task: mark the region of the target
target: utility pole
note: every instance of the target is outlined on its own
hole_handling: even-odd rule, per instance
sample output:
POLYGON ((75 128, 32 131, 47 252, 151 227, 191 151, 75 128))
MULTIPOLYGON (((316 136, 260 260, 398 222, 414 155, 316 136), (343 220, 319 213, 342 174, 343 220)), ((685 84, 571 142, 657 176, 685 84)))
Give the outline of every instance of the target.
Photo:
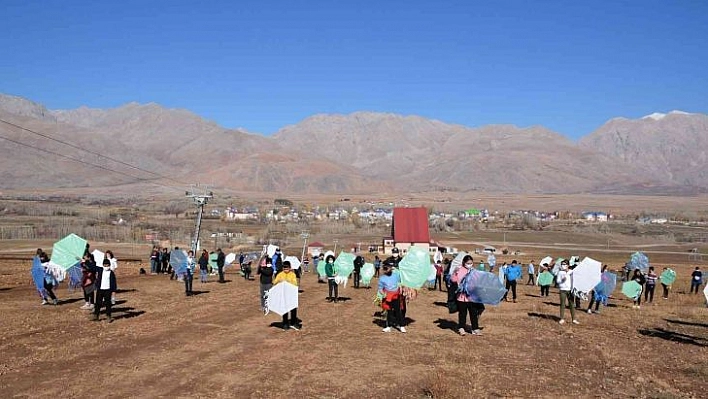
POLYGON ((197 246, 199 241, 201 224, 202 220, 204 207, 213 196, 213 192, 208 190, 207 186, 202 188, 198 185, 193 185, 190 190, 185 193, 186 196, 191 198, 198 209, 197 212, 197 216, 195 224, 195 231, 191 245, 191 248, 196 257, 197 251, 197 246))
POLYGON ((300 236, 302 237, 304 241, 303 248, 300 260, 302 261, 303 260, 305 256, 305 252, 307 247, 307 241, 309 237, 309 232, 307 231, 303 231, 300 236))

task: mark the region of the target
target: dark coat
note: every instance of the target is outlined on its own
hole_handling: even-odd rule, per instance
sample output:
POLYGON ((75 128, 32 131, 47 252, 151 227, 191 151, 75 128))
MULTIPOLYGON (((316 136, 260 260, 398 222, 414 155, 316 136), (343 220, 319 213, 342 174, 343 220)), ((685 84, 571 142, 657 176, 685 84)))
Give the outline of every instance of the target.
MULTIPOLYGON (((90 266, 90 270, 96 273, 95 289, 100 290, 101 283, 102 279, 102 275, 104 272, 104 268, 96 266, 90 266)), ((110 273, 110 291, 114 293, 117 289, 117 282, 116 277, 114 272, 109 269, 105 271, 110 273)))

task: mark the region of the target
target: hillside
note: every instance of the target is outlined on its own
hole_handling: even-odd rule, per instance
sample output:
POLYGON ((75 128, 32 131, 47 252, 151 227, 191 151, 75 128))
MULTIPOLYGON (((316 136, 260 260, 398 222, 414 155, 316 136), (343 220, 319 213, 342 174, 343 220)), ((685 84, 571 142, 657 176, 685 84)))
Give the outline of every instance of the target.
POLYGON ((522 128, 511 125, 494 125, 472 128, 418 117, 383 113, 359 112, 347 115, 315 115, 295 125, 287 126, 269 137, 238 129, 226 129, 187 110, 165 108, 157 104, 130 103, 113 109, 48 110, 44 106, 19 97, 0 95, 0 120, 0 135, 5 143, 0 149, 1 189, 44 187, 104 187, 155 182, 180 188, 196 181, 234 190, 257 192, 335 193, 408 192, 444 190, 461 192, 480 191, 495 193, 550 193, 693 194, 708 191, 708 115, 679 113, 656 114, 637 120, 614 118, 577 143, 541 126, 522 128))

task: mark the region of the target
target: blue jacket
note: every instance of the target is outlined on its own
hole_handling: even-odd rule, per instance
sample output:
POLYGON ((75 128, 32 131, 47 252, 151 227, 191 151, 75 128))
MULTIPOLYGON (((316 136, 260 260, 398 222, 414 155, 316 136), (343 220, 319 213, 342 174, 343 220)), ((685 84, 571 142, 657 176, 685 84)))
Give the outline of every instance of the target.
POLYGON ((520 265, 516 264, 517 265, 509 265, 506 269, 504 274, 505 274, 508 281, 514 281, 520 278, 522 274, 522 270, 520 265))
POLYGON ((391 273, 393 274, 389 276, 384 274, 379 279, 378 290, 382 292, 391 291, 395 291, 398 289, 400 282, 400 275, 396 273, 391 273))

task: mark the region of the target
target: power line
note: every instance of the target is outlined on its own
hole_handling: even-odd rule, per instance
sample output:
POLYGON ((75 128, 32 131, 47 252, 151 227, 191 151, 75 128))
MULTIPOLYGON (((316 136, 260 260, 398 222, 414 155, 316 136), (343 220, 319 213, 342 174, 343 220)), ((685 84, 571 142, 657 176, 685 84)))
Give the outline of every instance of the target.
MULTIPOLYGON (((172 181, 181 185, 189 184, 172 178, 131 164, 114 158, 107 155, 101 154, 74 144, 36 131, 0 118, 0 121, 10 126, 23 130, 41 137, 99 157, 104 158, 117 163, 139 171, 151 174, 156 178, 143 178, 93 163, 85 161, 49 150, 24 143, 0 136, 0 138, 14 143, 23 146, 54 155, 63 158, 87 165, 142 181, 150 182, 171 189, 175 188, 156 181, 158 178, 172 181)), ((238 193, 239 192, 225 187, 223 189, 228 192, 238 193)))
MULTIPOLYGON (((33 130, 16 124, 2 119, 0 117, 0 122, 31 133, 50 140, 57 142, 75 149, 89 153, 112 161, 139 171, 151 174, 164 179, 173 181, 180 184, 185 184, 185 183, 149 170, 144 169, 139 167, 97 152, 87 149, 81 147, 76 145, 56 138, 33 130)), ((123 173, 101 167, 104 169, 123 174, 123 173)), ((75 158, 68 158, 77 161, 75 158)), ((126 176, 136 177, 126 174, 126 176)), ((143 180, 150 180, 148 179, 140 179, 143 180)), ((93 166, 97 165, 91 164, 93 166)))
POLYGON ((134 179, 141 180, 151 180, 147 179, 138 177, 122 172, 118 171, 99 165, 78 159, 62 154, 49 150, 38 147, 11 139, 4 137, 0 136, 0 140, 1 139, 23 146, 64 158, 87 165, 91 166, 108 171, 126 176, 134 179))
POLYGON ((173 189, 177 188, 163 184, 158 181, 154 181, 158 178, 143 178, 132 175, 103 166, 71 157, 66 155, 17 141, 15 140, 0 136, 0 139, 6 140, 19 145, 31 148, 35 150, 40 151, 54 155, 59 157, 64 158, 83 164, 118 174, 129 177, 136 180, 148 182, 168 188, 173 189))

